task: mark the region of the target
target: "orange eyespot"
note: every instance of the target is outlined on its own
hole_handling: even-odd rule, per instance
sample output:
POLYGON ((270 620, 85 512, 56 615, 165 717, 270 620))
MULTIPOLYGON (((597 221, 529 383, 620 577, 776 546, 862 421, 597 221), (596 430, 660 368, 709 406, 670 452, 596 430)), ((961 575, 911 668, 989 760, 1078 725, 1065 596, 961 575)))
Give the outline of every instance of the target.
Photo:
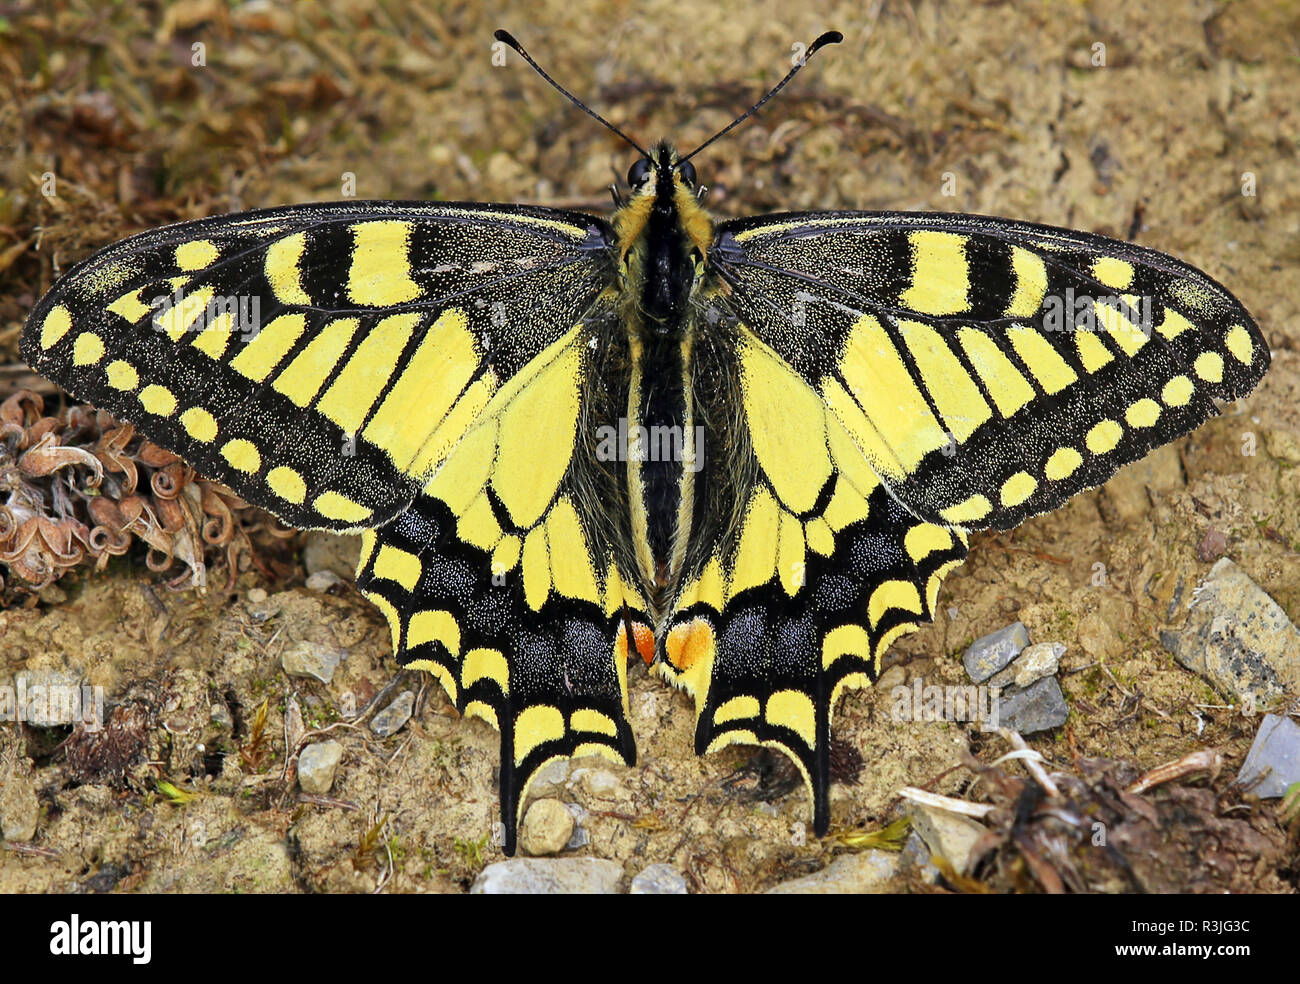
POLYGON ((686 672, 700 659, 708 655, 714 644, 714 632, 712 626, 704 619, 696 618, 688 622, 674 627, 670 632, 666 641, 666 648, 671 664, 681 672, 686 672))

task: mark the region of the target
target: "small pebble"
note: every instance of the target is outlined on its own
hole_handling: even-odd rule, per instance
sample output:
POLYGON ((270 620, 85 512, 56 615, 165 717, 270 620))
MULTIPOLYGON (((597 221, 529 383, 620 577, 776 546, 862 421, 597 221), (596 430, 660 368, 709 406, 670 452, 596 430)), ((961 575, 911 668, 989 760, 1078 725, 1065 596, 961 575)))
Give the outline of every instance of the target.
POLYGON ((1020 622, 1016 622, 978 639, 967 649, 963 657, 963 663, 970 678, 976 683, 981 683, 1008 665, 1030 643, 1026 627, 1020 622))
POLYGON ((1230 559, 1219 558, 1185 604, 1186 622, 1180 630, 1161 632, 1162 642, 1184 666, 1205 677, 1217 690, 1252 707, 1268 708, 1300 692, 1300 632, 1282 607, 1230 559))
POLYGON ((569 802, 564 805, 572 816, 575 824, 573 833, 565 846, 566 850, 574 850, 586 846, 590 843, 590 836, 585 826, 589 813, 581 804, 569 802))
POLYGON ((407 723, 413 712, 415 699, 415 695, 413 691, 408 690, 403 692, 385 708, 377 713, 371 721, 370 728, 373 733, 380 737, 387 737, 397 732, 407 723))
POLYGON ((570 775, 570 783, 576 783, 581 790, 589 796, 596 798, 609 798, 613 796, 619 787, 619 778, 608 770, 599 768, 577 768, 570 775))
POLYGON ((330 683, 342 657, 340 652, 330 647, 300 641, 285 650, 281 657, 281 663, 284 670, 289 676, 310 677, 317 679, 326 684, 330 683))
POLYGON ((1290 785, 1300 781, 1300 726, 1288 718, 1267 713, 1263 718, 1255 738, 1238 775, 1239 782, 1260 798, 1274 798, 1284 796, 1290 785), (1255 779, 1262 775, 1261 781, 1252 785, 1255 779))
POLYGON ((923 840, 932 856, 943 857, 959 875, 966 873, 974 846, 986 832, 986 828, 971 818, 940 809, 919 804, 912 804, 910 811, 913 829, 923 840))
POLYGON ((1197 559, 1204 563, 1210 563, 1223 556, 1227 551, 1227 540, 1225 534, 1211 526, 1206 532, 1197 548, 1197 559))
POLYGON ((307 745, 300 754, 298 760, 298 781, 301 788, 306 792, 314 794, 327 794, 332 787, 343 752, 343 746, 337 741, 330 740, 307 745))
POLYGON ((1055 677, 1046 677, 1025 688, 1002 692, 997 703, 997 725, 1026 735, 1054 728, 1064 724, 1068 717, 1069 710, 1060 686, 1055 677))
POLYGON ((470 894, 617 894, 623 875, 623 864, 612 860, 589 858, 514 858, 486 866, 476 877, 470 889, 470 894))
POLYGON ((268 594, 266 590, 260 587, 254 587, 247 592, 247 601, 259 605, 265 602, 268 598, 268 594))
POLYGON ((779 884, 768 890, 766 894, 874 894, 888 891, 891 880, 898 869, 899 854, 877 849, 868 850, 838 856, 822 871, 779 884))
POLYGON ((653 863, 633 877, 628 894, 688 894, 687 884, 684 876, 668 863, 653 863))
POLYGON ((0 787, 0 837, 11 842, 26 842, 32 840, 36 832, 40 814, 40 806, 32 779, 23 775, 10 775, 0 787))
POLYGON ((529 807, 519 833, 519 843, 524 852, 534 856, 544 856, 556 854, 565 849, 574 831, 574 817, 561 801, 554 799, 535 800, 529 807))
POLYGON ((1013 685, 1023 688, 1042 678, 1055 675, 1059 667, 1060 658, 1066 651, 1064 644, 1057 642, 1050 643, 1037 643, 1026 647, 1013 662, 988 680, 987 685, 991 687, 1007 687, 1013 685))
POLYGON ((318 592, 325 592, 334 587, 344 584, 344 580, 338 574, 331 570, 320 570, 308 576, 305 583, 307 589, 318 592))

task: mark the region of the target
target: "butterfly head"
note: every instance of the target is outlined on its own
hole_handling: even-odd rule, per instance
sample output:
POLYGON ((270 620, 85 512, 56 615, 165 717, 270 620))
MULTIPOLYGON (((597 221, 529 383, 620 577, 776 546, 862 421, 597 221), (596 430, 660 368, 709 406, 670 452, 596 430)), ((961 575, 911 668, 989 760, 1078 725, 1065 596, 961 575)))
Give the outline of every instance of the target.
POLYGON ((658 193, 670 190, 676 179, 694 194, 697 184, 697 176, 694 164, 687 160, 679 162, 677 153, 671 144, 664 140, 653 148, 650 156, 644 156, 635 161, 628 172, 627 181, 634 194, 650 192, 658 193))
POLYGON ((508 31, 497 30, 494 38, 518 53, 545 80, 571 102, 640 153, 628 172, 631 195, 626 200, 614 195, 619 206, 614 217, 621 282, 619 293, 625 318, 651 335, 674 336, 684 330, 686 313, 706 274, 708 250, 713 238, 713 223, 698 201, 696 170, 690 159, 750 117, 787 84, 819 48, 844 40, 838 31, 826 31, 812 43, 780 82, 770 89, 750 109, 683 157, 665 140, 647 150, 620 129, 599 115, 547 74, 508 31))
POLYGON ((632 194, 622 204, 615 218, 618 231, 622 257, 625 261, 639 239, 652 229, 677 231, 689 250, 697 251, 700 261, 705 257, 713 233, 711 220, 698 202, 697 173, 692 162, 681 160, 671 142, 660 141, 630 166, 627 179, 632 194))

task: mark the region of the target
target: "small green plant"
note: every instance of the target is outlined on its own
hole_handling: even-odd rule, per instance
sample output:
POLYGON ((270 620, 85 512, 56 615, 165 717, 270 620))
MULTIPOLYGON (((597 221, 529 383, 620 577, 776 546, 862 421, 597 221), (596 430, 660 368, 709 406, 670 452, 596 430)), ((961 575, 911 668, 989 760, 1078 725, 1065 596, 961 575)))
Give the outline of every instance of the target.
POLYGON ((1284 821, 1288 823, 1300 818, 1300 780, 1289 786, 1282 800, 1281 807, 1281 815, 1284 821))
POLYGON ((474 870, 480 869, 484 863, 484 854, 490 838, 490 834, 485 834, 481 839, 471 840, 460 838, 455 838, 453 845, 454 850, 463 858, 467 866, 474 870))
POLYGON ((175 806, 184 806, 195 798, 194 794, 181 789, 168 781, 159 779, 156 783, 158 792, 170 803, 175 806))
POLYGON ((904 817, 894 821, 880 829, 868 831, 864 830, 848 831, 836 835, 836 839, 846 846, 856 850, 864 850, 872 848, 890 851, 901 851, 908 835, 911 824, 910 818, 904 817))

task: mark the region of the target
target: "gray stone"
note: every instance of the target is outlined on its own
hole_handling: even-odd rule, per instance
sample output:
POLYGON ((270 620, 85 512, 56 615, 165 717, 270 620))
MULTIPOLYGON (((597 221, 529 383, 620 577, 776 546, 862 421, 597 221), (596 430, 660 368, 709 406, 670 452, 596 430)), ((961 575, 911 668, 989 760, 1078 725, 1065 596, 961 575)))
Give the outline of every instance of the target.
POLYGON ((840 855, 820 872, 781 883, 768 890, 766 894, 883 894, 890 891, 890 882, 897 872, 899 863, 899 854, 877 849, 869 849, 860 852, 840 855))
POLYGON ((973 848, 986 832, 986 828, 971 818, 926 805, 913 803, 910 810, 913 829, 921 838, 929 850, 930 855, 944 858, 958 874, 966 874, 973 848))
POLYGON ((1300 693, 1300 633, 1282 608, 1230 559, 1218 559, 1187 605, 1189 614, 1181 630, 1162 633, 1162 642, 1181 664, 1206 678, 1219 691, 1250 706, 1263 707, 1279 704, 1287 694, 1300 693))
POLYGON ((590 836, 584 825, 589 815, 587 810, 580 804, 571 802, 564 805, 573 818, 574 824, 573 832, 568 842, 565 846, 565 850, 574 850, 587 846, 590 842, 590 836))
POLYGON ((560 800, 547 798, 534 801, 527 810, 519 832, 519 844, 523 851, 534 856, 543 856, 556 854, 565 849, 574 831, 575 825, 574 817, 560 800))
POLYGON ((282 609, 282 603, 276 600, 272 600, 265 589, 256 587, 249 590, 245 597, 245 609, 253 622, 260 624, 267 621, 280 613, 282 609))
POLYGON ((981 683, 1008 665, 1029 643, 1028 631, 1021 622, 1015 622, 975 641, 964 653, 963 662, 969 676, 976 683, 981 683))
POLYGON ((307 589, 318 592, 326 592, 332 588, 347 583, 338 574, 331 570, 321 570, 309 575, 304 583, 307 589))
POLYGON ((1275 798, 1284 796, 1289 786, 1300 781, 1300 726, 1289 718, 1268 714, 1264 718, 1238 775, 1238 781, 1252 793, 1262 798, 1275 798), (1252 785, 1255 779, 1262 776, 1257 784, 1252 785))
POLYGON ((281 656, 281 664, 287 675, 301 677, 311 677, 319 680, 323 683, 329 684, 342 658, 342 653, 332 647, 301 641, 287 648, 281 656))
POLYGON ((299 785, 306 792, 316 794, 327 794, 332 787, 337 769, 343 755, 343 746, 337 741, 330 740, 306 745, 299 755, 297 768, 299 785))
POLYGON ((40 808, 34 784, 28 776, 14 774, 0 785, 0 839, 13 842, 26 842, 32 840, 36 833, 40 812, 40 808))
POLYGON ((987 685, 991 687, 1009 687, 1013 685, 1023 688, 1042 678, 1055 675, 1059 667, 1060 658, 1066 651, 1065 645, 1058 642, 1039 643, 1028 646, 1013 662, 988 680, 987 685))
POLYGON ((529 788, 530 793, 535 796, 541 798, 552 796, 563 790, 568 779, 571 759, 563 758, 557 758, 544 765, 537 773, 529 788))
POLYGON ((415 695, 413 691, 405 690, 386 707, 375 715, 370 724, 371 732, 380 737, 388 737, 400 730, 410 718, 414 710, 415 695))
POLYGON ((1001 727, 1016 731, 1023 735, 1031 734, 1060 726, 1067 721, 1069 710, 1060 686, 1055 677, 1046 677, 1023 689, 1017 688, 1002 691, 997 705, 998 711, 997 724, 1001 727))
POLYGON ((623 876, 623 866, 615 861, 591 858, 514 858, 486 866, 476 877, 470 889, 470 894, 616 894, 623 876))
POLYGON ((687 884, 684 876, 669 864, 663 863, 653 863, 632 878, 629 894, 688 894, 687 884))
POLYGON ((900 873, 908 875, 929 884, 937 883, 941 875, 937 866, 933 863, 929 849, 924 841, 914 829, 910 833, 901 853, 899 869, 900 873))

